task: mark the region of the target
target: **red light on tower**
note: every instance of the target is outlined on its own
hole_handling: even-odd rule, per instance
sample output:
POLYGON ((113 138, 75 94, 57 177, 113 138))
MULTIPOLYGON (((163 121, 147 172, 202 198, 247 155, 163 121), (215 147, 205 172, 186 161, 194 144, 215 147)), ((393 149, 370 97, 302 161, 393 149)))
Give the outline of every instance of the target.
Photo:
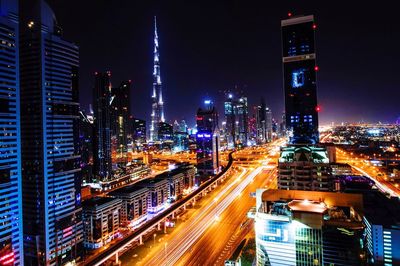
POLYGON ((292 15, 292 13, 290 12, 288 12, 288 17, 291 17, 292 15))
POLYGON ((315 66, 314 69, 315 71, 319 71, 319 67, 317 66, 315 66))
POLYGON ((317 27, 317 25, 315 24, 313 24, 312 28, 315 30, 317 27))
POLYGON ((315 108, 316 112, 320 112, 321 111, 321 107, 320 106, 316 106, 315 108))

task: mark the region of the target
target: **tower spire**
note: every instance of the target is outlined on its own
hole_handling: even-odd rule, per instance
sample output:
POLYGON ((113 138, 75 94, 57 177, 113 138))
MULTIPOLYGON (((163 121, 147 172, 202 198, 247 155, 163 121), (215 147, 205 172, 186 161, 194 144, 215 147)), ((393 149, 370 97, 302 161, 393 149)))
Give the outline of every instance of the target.
POLYGON ((155 15, 154 17, 154 54, 153 77, 153 81, 152 104, 151 122, 150 133, 150 141, 156 141, 158 134, 158 124, 161 122, 165 122, 164 112, 163 107, 162 86, 160 71, 159 48, 158 36, 157 27, 157 20, 155 15))

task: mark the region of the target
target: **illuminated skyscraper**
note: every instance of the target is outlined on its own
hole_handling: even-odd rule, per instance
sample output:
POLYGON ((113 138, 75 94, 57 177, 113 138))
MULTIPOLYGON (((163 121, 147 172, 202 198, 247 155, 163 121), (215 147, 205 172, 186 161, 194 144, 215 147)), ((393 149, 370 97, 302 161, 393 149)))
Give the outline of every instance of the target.
POLYGON ((112 179, 112 170, 111 147, 111 110, 110 106, 111 98, 111 86, 110 79, 111 73, 109 72, 103 73, 95 72, 95 82, 93 94, 94 120, 94 154, 94 178, 97 181, 108 181, 112 179))
POLYGON ((266 139, 268 142, 272 141, 273 124, 272 113, 271 109, 268 107, 267 106, 265 110, 266 114, 266 139))
POLYGON ((281 21, 282 37, 282 50, 284 78, 285 102, 286 121, 287 129, 293 133, 290 139, 290 144, 314 144, 319 142, 318 125, 318 113, 319 107, 317 106, 316 81, 316 73, 319 67, 316 65, 315 42, 314 32, 316 27, 314 23, 314 17, 311 15, 291 18, 281 21))
POLYGON ((135 149, 139 149, 140 150, 142 146, 146 141, 146 122, 147 121, 136 118, 132 118, 132 122, 131 120, 132 126, 132 137, 135 147, 135 149))
POLYGON ((228 147, 235 147, 238 145, 247 145, 249 129, 248 124, 249 119, 248 116, 248 102, 246 97, 241 93, 240 97, 237 97, 230 91, 226 93, 226 99, 224 103, 224 107, 225 123, 226 129, 225 136, 227 143, 228 147))
POLYGON ((162 91, 162 86, 160 70, 159 50, 159 46, 157 29, 156 16, 155 18, 154 47, 154 57, 153 80, 152 104, 151 122, 150 129, 150 141, 158 141, 158 130, 160 122, 165 122, 164 109, 164 105, 162 91))
POLYGON ((19 70, 19 49, 18 36, 19 32, 18 17, 18 3, 14 0, 0 0, 0 67, 1 71, 0 80, 0 126, 2 130, 0 141, 1 152, 0 153, 0 200, 1 204, 0 215, 0 265, 24 265, 22 250, 23 239, 22 222, 22 201, 21 178, 21 155, 20 122, 20 105, 19 101, 20 95, 19 70))
POLYGON ((198 109, 196 118, 197 126, 198 131, 196 136, 197 154, 197 166, 198 172, 202 175, 213 175, 217 173, 220 167, 219 156, 219 150, 220 142, 219 137, 218 118, 218 114, 215 108, 211 106, 204 110, 200 108, 198 109))
POLYGON ((79 109, 78 86, 79 53, 76 45, 62 38, 62 31, 56 21, 53 11, 43 0, 36 1, 21 1, 22 9, 21 15, 22 21, 20 45, 21 113, 23 212, 24 250, 24 265, 64 265, 76 259, 81 251, 83 242, 81 212, 81 176, 79 148, 79 109))
POLYGON ((114 146, 114 150, 116 154, 116 161, 125 163, 127 159, 126 155, 128 148, 128 135, 131 135, 129 122, 130 108, 130 95, 131 81, 123 81, 120 86, 112 89, 111 104, 111 130, 112 138, 114 146))

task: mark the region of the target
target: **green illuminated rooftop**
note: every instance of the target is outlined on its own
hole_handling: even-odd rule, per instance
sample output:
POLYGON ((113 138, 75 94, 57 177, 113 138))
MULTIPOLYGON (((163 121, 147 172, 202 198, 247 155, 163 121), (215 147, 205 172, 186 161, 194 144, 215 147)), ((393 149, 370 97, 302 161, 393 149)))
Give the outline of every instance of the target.
POLYGON ((326 148, 321 147, 309 146, 290 146, 281 149, 281 154, 279 160, 280 163, 291 162, 303 162, 324 163, 329 163, 329 160, 326 148))

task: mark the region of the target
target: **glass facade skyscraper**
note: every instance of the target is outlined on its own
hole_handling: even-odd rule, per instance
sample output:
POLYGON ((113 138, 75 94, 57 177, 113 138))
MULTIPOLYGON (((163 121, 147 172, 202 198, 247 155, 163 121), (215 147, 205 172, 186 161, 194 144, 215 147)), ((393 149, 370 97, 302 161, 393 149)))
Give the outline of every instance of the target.
POLYGON ((20 106, 19 99, 20 95, 19 72, 19 37, 18 6, 17 1, 9 0, 0 0, 0 69, 1 73, 0 78, 0 126, 1 130, 0 145, 0 255, 0 265, 24 265, 22 251, 22 239, 23 235, 22 228, 22 202, 21 179, 21 155, 20 132, 20 106))
POLYGON ((198 172, 202 175, 213 175, 217 173, 219 169, 220 165, 219 160, 219 148, 220 144, 219 140, 218 117, 217 110, 213 107, 208 107, 208 109, 204 110, 200 108, 198 109, 196 118, 197 128, 196 140, 197 150, 197 166, 198 172))
POLYGON ((120 86, 112 89, 111 106, 111 133, 114 147, 113 151, 116 152, 116 160, 119 164, 120 162, 125 163, 127 162, 128 140, 128 135, 131 135, 129 122, 130 110, 130 97, 131 81, 125 81, 120 84, 120 86))
POLYGON ((56 21, 54 13, 44 1, 22 1, 22 17, 20 45, 21 111, 22 171, 23 182, 24 260, 24 265, 62 265, 73 260, 80 255, 82 243, 81 199, 80 188, 81 184, 80 159, 78 148, 78 122, 79 118, 78 83, 79 51, 76 45, 62 38, 62 31, 56 21))
POLYGON ((281 21, 282 39, 282 56, 284 76, 285 105, 286 121, 287 129, 291 131, 290 144, 314 144, 319 142, 318 125, 318 113, 319 107, 317 106, 316 81, 316 73, 319 67, 316 65, 315 42, 315 30, 314 17, 312 15, 291 18, 281 21))
POLYGON ((95 75, 95 82, 93 94, 94 108, 94 148, 93 152, 94 156, 94 179, 97 181, 110 181, 112 177, 111 136, 111 110, 110 106, 111 98, 111 84, 110 79, 111 73, 109 72, 102 73, 96 72, 95 75))
POLYGON ((249 120, 248 113, 248 104, 247 97, 240 93, 238 98, 231 92, 226 92, 226 98, 224 104, 224 110, 226 130, 225 135, 226 140, 228 147, 235 147, 239 145, 246 146, 249 138, 249 128, 248 124, 249 120))

